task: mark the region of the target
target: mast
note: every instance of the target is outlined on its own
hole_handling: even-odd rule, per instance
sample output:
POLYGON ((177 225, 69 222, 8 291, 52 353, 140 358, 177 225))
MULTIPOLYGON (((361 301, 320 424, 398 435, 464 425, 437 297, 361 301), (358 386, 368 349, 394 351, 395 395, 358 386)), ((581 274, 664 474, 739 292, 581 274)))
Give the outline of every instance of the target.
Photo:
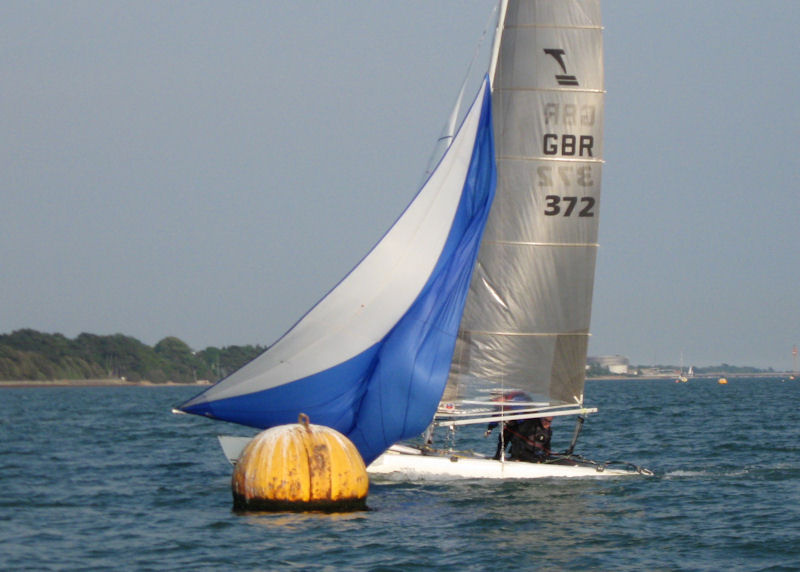
POLYGON ((508 0, 501 0, 499 7, 499 13, 493 41, 491 56, 488 74, 490 81, 490 85, 493 88, 497 63, 504 26, 508 4, 508 0))

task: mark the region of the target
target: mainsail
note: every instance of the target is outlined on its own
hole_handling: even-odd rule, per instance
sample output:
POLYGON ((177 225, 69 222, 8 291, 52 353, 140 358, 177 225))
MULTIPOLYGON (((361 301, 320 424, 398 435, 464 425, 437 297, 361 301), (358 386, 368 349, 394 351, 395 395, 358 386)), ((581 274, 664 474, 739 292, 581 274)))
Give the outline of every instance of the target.
POLYGON ((602 152, 603 82, 600 13, 598 0, 512 0, 502 2, 490 71, 447 150, 411 204, 371 252, 287 333, 257 359, 179 407, 182 411, 260 428, 295 422, 301 411, 315 423, 332 427, 349 436, 368 464, 397 441, 419 435, 432 421, 443 393, 448 401, 473 398, 480 389, 516 389, 547 405, 582 405, 584 375, 596 250, 602 152))
POLYGON ((492 90, 492 98, 498 179, 496 193, 471 284, 445 400, 475 398, 476 388, 525 390, 532 399, 552 405, 582 405, 597 239, 602 159, 603 87, 602 34, 599 1, 509 1, 502 20, 492 90))

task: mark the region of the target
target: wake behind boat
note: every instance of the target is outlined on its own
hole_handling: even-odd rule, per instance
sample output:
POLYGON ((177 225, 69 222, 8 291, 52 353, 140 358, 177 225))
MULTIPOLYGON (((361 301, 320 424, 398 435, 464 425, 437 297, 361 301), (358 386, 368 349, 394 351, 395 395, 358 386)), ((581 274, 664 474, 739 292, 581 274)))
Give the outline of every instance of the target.
MULTIPOLYGON (((260 428, 292 423, 304 412, 315 423, 339 430, 355 444, 372 474, 440 477, 507 478, 635 474, 636 470, 618 472, 573 456, 539 458, 539 464, 395 445, 426 432, 425 443, 435 443, 436 428, 450 431, 469 425, 499 424, 504 429, 514 422, 563 415, 582 416, 596 410, 584 407, 584 382, 597 244, 603 152, 602 137, 604 95, 600 0, 503 0, 498 7, 494 39, 484 79, 459 123, 445 134, 446 148, 412 203, 368 255, 334 288, 273 345, 252 362, 179 407, 180 411, 260 428), (525 394, 525 401, 510 408, 498 404, 498 395, 525 394)), ((458 104, 451 117, 462 116, 458 104)))

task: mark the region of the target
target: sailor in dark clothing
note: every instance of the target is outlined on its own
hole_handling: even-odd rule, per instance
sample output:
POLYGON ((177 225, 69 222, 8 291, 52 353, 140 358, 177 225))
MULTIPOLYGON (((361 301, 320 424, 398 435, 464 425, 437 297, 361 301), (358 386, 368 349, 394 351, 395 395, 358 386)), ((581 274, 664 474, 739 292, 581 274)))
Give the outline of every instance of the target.
MULTIPOLYGON (((550 445, 552 434, 551 423, 553 417, 513 420, 503 423, 503 432, 498 437, 497 448, 493 459, 498 460, 510 444, 511 451, 510 459, 531 462, 541 462, 547 460, 550 454, 550 445)), ((490 423, 485 434, 487 437, 499 423, 490 423)))
MULTIPOLYGON (((491 399, 498 403, 498 410, 504 412, 516 412, 524 409, 530 403, 531 399, 527 394, 521 391, 510 391, 491 399)), ((496 452, 493 458, 498 461, 510 444, 513 435, 519 422, 516 419, 502 422, 502 431, 498 436, 498 440, 496 452)), ((496 422, 491 422, 488 426, 484 436, 487 437, 500 423, 496 422)))
MULTIPOLYGON (((498 439, 496 451, 493 457, 494 460, 499 460, 502 453, 504 456, 506 450, 510 444, 514 429, 519 422, 513 420, 501 423, 503 428, 502 433, 498 435, 498 439)), ((499 424, 496 422, 491 422, 488 426, 484 436, 488 436, 499 424)))
POLYGON ((517 422, 515 426, 509 428, 511 435, 511 459, 532 462, 544 462, 550 455, 550 445, 552 433, 551 425, 552 417, 527 419, 517 422))

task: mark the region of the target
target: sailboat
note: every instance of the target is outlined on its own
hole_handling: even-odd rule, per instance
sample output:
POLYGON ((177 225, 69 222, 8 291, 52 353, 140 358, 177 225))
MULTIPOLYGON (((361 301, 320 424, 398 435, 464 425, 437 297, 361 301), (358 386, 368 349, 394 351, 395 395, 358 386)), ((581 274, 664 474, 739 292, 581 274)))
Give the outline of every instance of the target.
MULTIPOLYGON (((371 475, 395 475, 417 478, 524 478, 636 474, 638 467, 612 468, 571 455, 584 417, 597 409, 584 407, 584 382, 597 242, 602 157, 603 85, 602 36, 599 0, 504 0, 499 3, 488 70, 438 162, 408 207, 358 265, 263 354, 220 382, 179 406, 176 410, 262 429, 295 422, 299 413, 345 434, 358 447, 371 475), (574 439, 567 453, 540 464, 435 448, 435 429, 569 415, 578 417, 574 439), (497 405, 509 391, 527 396, 512 409, 497 405)), ((229 459, 235 460, 246 438, 221 439, 229 459)))
POLYGON ((683 352, 681 352, 680 365, 679 373, 675 380, 675 383, 687 383, 690 377, 693 377, 693 368, 694 367, 690 366, 688 373, 684 373, 684 363, 683 352))

